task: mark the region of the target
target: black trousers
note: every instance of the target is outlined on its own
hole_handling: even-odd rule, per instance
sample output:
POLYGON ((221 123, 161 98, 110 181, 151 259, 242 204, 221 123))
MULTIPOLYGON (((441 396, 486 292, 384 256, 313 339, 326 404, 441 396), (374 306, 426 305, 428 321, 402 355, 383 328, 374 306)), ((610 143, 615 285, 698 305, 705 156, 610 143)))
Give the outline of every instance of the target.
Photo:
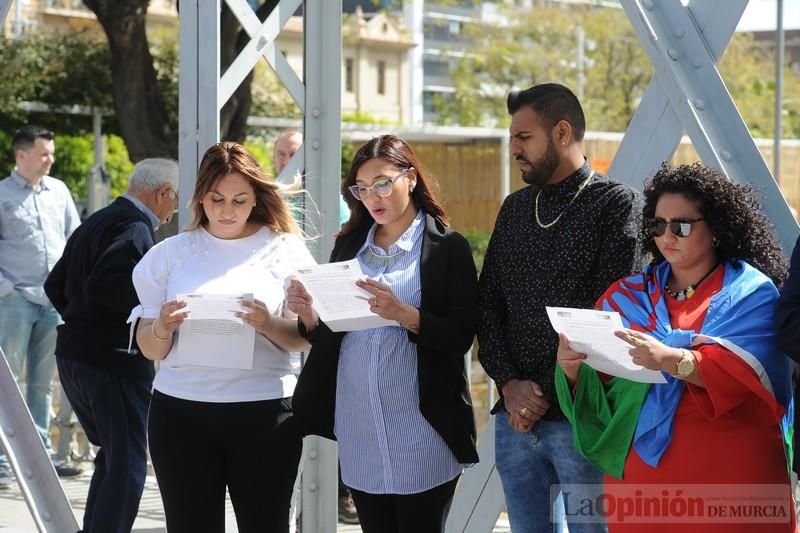
POLYGON ((150 399, 151 380, 129 378, 78 361, 57 357, 59 378, 69 401, 90 442, 99 448, 94 461, 94 471, 88 493, 84 515, 82 531, 88 533, 129 533, 137 515, 147 470, 146 433, 147 410, 150 399))
POLYGON ((290 503, 302 448, 302 438, 291 411, 291 399, 228 403, 197 402, 175 398, 155 391, 151 403, 148 427, 151 456, 165 509, 167 529, 170 533, 225 533, 225 498, 226 486, 230 495, 240 533, 288 532, 290 503))
POLYGON ((424 492, 406 495, 384 494, 371 494, 352 489, 351 492, 358 514, 363 533, 440 533, 444 531, 444 527, 458 479, 457 477, 451 481, 424 492))

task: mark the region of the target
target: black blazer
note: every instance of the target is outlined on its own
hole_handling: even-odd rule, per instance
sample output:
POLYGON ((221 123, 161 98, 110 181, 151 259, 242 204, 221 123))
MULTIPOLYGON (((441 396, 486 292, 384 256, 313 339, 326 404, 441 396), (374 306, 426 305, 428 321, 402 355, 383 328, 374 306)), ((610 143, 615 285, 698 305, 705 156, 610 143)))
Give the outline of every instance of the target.
MULTIPOLYGON (((465 365, 464 355, 471 347, 477 324, 477 276, 469 245, 461 235, 448 229, 439 221, 428 215, 423 236, 420 271, 422 292, 419 335, 408 331, 409 340, 417 344, 418 358, 419 404, 421 413, 443 439, 460 463, 469 464, 478 462, 475 423, 465 365)), ((323 322, 309 335, 299 322, 299 330, 313 344, 307 361, 300 375, 293 397, 293 410, 307 433, 334 439, 335 402, 338 362, 343 333, 333 333, 323 322)), ((352 259, 364 243, 372 221, 337 239, 331 257, 332 262, 352 259)))

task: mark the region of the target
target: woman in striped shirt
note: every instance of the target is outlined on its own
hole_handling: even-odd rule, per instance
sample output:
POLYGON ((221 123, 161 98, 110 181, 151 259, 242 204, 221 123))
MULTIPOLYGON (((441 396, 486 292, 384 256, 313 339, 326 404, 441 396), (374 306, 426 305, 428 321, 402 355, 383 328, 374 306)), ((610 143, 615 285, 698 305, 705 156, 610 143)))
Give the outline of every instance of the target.
POLYGON ((374 138, 359 149, 343 186, 352 214, 338 236, 330 261, 357 259, 367 278, 357 284, 371 294, 371 310, 384 318, 397 321, 397 325, 346 333, 334 333, 319 319, 310 296, 300 282, 294 280, 286 295, 289 308, 298 314, 298 330, 313 346, 294 395, 295 414, 305 423, 307 433, 338 439, 342 479, 352 490, 363 532, 441 532, 458 477, 464 466, 476 463, 475 428, 464 358, 472 343, 477 321, 477 277, 469 245, 463 237, 447 228, 447 217, 431 189, 430 180, 408 143, 394 136, 386 135, 374 138))

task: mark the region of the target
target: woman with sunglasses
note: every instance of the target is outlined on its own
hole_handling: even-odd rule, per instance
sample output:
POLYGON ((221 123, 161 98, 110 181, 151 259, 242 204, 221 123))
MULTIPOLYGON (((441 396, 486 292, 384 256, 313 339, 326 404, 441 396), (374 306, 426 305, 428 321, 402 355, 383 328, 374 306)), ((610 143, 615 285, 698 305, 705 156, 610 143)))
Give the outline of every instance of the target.
POLYGON ((441 532, 457 480, 464 466, 477 462, 474 420, 464 358, 471 346, 477 322, 477 275, 468 242, 461 236, 447 228, 447 215, 431 190, 432 182, 409 145, 397 136, 383 135, 369 141, 357 151, 343 187, 352 213, 336 240, 330 261, 357 259, 367 277, 357 284, 370 294, 371 311, 398 325, 345 333, 334 333, 319 318, 310 296, 300 282, 293 281, 287 292, 288 307, 298 315, 298 328, 312 346, 295 391, 294 404, 296 415, 306 422, 306 432, 338 440, 342 480, 350 488, 364 533, 429 533, 441 532))
POLYGON ((661 372, 667 382, 652 385, 601 375, 582 362, 585 356, 572 350, 563 334, 558 351, 557 386, 560 405, 572 423, 575 446, 606 474, 604 491, 611 497, 638 497, 641 503, 653 498, 669 503, 657 509, 633 506, 624 524, 609 518, 610 531, 696 531, 793 532, 795 523, 787 464, 791 464, 791 374, 787 358, 776 348, 773 320, 779 285, 786 275, 787 264, 772 229, 750 187, 729 181, 718 171, 696 164, 673 167, 666 165, 645 185, 644 228, 645 247, 653 259, 644 272, 622 279, 611 286, 597 303, 600 309, 619 312, 627 328, 616 335, 628 344, 633 364, 661 372), (742 504, 746 507, 719 509, 720 502, 742 504))

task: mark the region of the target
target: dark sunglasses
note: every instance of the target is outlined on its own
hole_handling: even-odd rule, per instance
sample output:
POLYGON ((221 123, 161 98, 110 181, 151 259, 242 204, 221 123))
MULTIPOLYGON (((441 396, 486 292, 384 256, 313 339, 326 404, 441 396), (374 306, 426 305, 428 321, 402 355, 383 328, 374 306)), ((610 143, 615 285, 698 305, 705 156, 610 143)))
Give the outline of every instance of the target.
POLYGON ((693 219, 674 219, 668 222, 662 219, 657 218, 650 221, 648 228, 650 235, 654 237, 660 237, 664 235, 668 226, 674 236, 684 238, 690 235, 693 225, 698 222, 705 220, 705 218, 693 219))

